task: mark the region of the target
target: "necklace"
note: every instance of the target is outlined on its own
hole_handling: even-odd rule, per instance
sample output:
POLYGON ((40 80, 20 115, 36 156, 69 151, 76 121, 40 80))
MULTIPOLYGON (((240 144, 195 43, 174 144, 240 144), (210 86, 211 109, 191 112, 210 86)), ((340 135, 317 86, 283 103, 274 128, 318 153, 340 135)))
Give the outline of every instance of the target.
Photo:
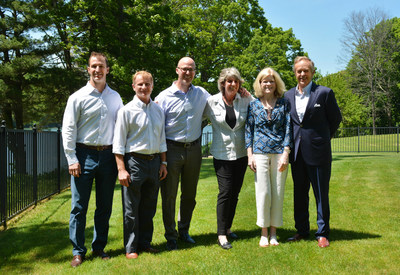
POLYGON ((230 103, 227 98, 224 96, 223 95, 223 99, 226 104, 231 107, 232 105, 233 107, 233 101, 232 99, 230 103))
POLYGON ((278 98, 274 97, 270 99, 268 99, 260 100, 264 107, 267 112, 268 118, 270 121, 271 119, 272 110, 274 109, 277 99, 278 98))

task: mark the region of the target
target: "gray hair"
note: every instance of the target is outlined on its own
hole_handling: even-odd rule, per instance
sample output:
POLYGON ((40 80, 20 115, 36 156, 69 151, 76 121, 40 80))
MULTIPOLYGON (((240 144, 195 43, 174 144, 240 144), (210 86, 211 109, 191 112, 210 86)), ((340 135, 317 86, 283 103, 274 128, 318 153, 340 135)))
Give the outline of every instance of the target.
POLYGON ((315 71, 315 67, 314 63, 309 57, 305 56, 298 56, 294 59, 293 70, 295 73, 295 67, 296 63, 297 63, 304 60, 310 62, 310 68, 312 73, 316 72, 315 71))
POLYGON ((224 94, 225 90, 225 89, 224 85, 226 80, 229 78, 233 78, 239 81, 240 85, 239 84, 239 89, 244 81, 241 77, 241 76, 238 70, 234 67, 229 67, 231 68, 223 68, 221 72, 218 81, 218 90, 222 93, 224 94))

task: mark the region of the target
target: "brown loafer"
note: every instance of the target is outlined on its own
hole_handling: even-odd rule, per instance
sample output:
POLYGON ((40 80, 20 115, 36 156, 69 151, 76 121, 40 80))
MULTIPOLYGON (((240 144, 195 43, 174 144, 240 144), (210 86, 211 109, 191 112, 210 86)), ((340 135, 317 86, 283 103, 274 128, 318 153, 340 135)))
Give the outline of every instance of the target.
POLYGON ((75 255, 73 258, 72 262, 71 260, 71 266, 75 268, 76 267, 82 264, 83 260, 83 257, 80 255, 75 255))
POLYGON ((126 253, 126 258, 129 259, 134 259, 138 258, 138 254, 136 253, 126 253))
POLYGON ((306 239, 306 237, 302 235, 296 233, 294 236, 287 239, 287 242, 295 242, 299 241, 303 239, 306 239))
POLYGON ((102 250, 96 250, 92 251, 92 253, 94 257, 98 257, 104 260, 106 260, 110 259, 110 256, 102 250))
POLYGON ((318 240, 318 246, 322 248, 329 247, 330 244, 328 239, 325 237, 319 237, 318 240))

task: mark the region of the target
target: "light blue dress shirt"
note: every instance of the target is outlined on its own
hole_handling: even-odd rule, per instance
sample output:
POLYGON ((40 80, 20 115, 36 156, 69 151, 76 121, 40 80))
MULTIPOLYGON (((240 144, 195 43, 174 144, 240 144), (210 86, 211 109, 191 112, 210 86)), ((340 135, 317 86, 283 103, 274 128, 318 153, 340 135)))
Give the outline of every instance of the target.
POLYGON ((207 100, 210 95, 204 88, 197 86, 191 85, 187 93, 179 90, 174 82, 170 87, 160 93, 155 99, 155 100, 161 107, 164 111, 165 117, 165 125, 166 139, 173 140, 179 142, 193 142, 201 136, 201 126, 203 113, 207 100))
POLYGON ((312 84, 312 81, 310 81, 310 82, 303 90, 303 94, 300 93, 297 85, 296 90, 295 97, 296 107, 296 111, 298 115, 300 122, 302 122, 305 112, 310 96, 310 92, 312 84))

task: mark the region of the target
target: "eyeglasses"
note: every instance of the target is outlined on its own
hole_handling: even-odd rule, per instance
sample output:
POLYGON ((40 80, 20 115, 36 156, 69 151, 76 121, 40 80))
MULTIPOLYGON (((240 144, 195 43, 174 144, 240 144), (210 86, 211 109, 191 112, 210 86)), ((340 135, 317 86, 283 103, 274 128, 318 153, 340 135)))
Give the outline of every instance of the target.
POLYGON ((176 67, 181 70, 185 73, 188 72, 193 72, 197 70, 194 68, 184 68, 176 67))

